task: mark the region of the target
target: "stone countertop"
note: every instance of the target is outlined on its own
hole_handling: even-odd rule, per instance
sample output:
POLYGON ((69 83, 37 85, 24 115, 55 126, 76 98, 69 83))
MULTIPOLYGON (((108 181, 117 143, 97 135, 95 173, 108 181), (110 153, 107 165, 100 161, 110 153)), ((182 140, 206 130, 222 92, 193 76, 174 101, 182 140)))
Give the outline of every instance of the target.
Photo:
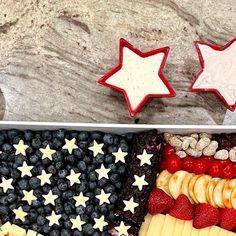
POLYGON ((0 103, 0 119, 9 120, 87 122, 124 123, 195 124, 236 124, 236 116, 225 108, 214 94, 203 93, 199 94, 188 92, 189 85, 198 71, 200 66, 194 44, 194 40, 202 40, 209 43, 223 45, 236 36, 236 7, 235 0, 151 0, 147 1, 135 0, 57 0, 7 0, 0 2, 0 103), (170 83, 177 92, 177 98, 151 99, 134 119, 129 116, 127 106, 122 94, 96 84, 98 79, 117 64, 119 40, 122 36, 139 49, 145 51, 151 50, 159 47, 170 46, 171 50, 165 68, 164 72, 170 83))

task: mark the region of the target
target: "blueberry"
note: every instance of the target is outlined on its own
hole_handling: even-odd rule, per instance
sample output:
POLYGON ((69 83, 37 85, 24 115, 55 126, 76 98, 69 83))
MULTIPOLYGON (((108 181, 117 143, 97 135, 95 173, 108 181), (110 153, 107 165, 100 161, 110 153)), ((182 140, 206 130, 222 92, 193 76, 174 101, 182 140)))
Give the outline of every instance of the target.
POLYGON ((45 167, 50 165, 51 164, 51 160, 48 158, 44 158, 42 161, 43 166, 45 166, 45 167))
POLYGON ((126 171, 126 169, 124 165, 120 165, 117 169, 118 174, 122 174, 121 175, 125 173, 126 171))
POLYGON ((10 210, 12 211, 17 208, 17 204, 15 202, 13 205, 12 203, 9 207, 10 210))
POLYGON ((45 214, 44 207, 39 207, 37 210, 39 215, 41 215, 45 214))
POLYGON ((59 170, 62 169, 64 165, 63 162, 56 162, 55 167, 58 171, 59 170))
POLYGON ((113 173, 112 175, 111 173, 110 179, 112 183, 115 183, 119 181, 119 175, 115 173, 113 173))
POLYGON ((64 141, 65 137, 65 130, 64 129, 61 129, 53 131, 53 137, 58 138, 60 140, 64 141))
MULTIPOLYGON (((82 173, 80 176, 80 180, 86 180, 87 178, 85 173, 82 173)), ((78 170, 74 172, 80 172, 78 170)), ((75 170, 75 169, 74 168, 74 170, 75 170)))
POLYGON ((0 134, 0 145, 2 145, 4 143, 5 139, 5 138, 2 134, 1 132, 0 134))
POLYGON ((68 202, 64 204, 64 211, 67 215, 72 214, 73 210, 75 209, 74 205, 70 202, 68 202))
POLYGON ((79 185, 80 186, 76 186, 76 191, 79 192, 83 192, 83 194, 86 190, 87 191, 88 186, 87 181, 84 181, 82 180, 79 185))
POLYGON ((99 230, 95 230, 97 231, 94 231, 93 236, 101 236, 101 232, 99 230))
POLYGON ((33 147, 29 146, 26 150, 27 155, 30 155, 34 153, 34 151, 33 147))
POLYGON ((63 170, 59 170, 58 172, 58 176, 61 178, 66 178, 67 174, 68 176, 68 171, 64 169, 63 170))
POLYGON ((48 235, 51 230, 51 226, 50 228, 48 224, 44 224, 42 228, 43 233, 44 233, 48 235))
POLYGON ((10 129, 12 130, 8 130, 7 133, 9 139, 13 139, 14 137, 18 135, 19 131, 15 129, 10 129))
POLYGON ((131 142, 132 141, 135 134, 133 133, 127 133, 123 135, 128 142, 131 142))
POLYGON ((88 140, 89 138, 89 133, 86 131, 82 131, 80 132, 79 132, 78 136, 79 140, 84 141, 88 140))
POLYGON ((58 230, 53 230, 50 232, 50 236, 61 236, 60 231, 58 230))
POLYGON ((72 222, 70 220, 66 220, 64 223, 64 228, 66 229, 70 229, 72 226, 72 222))
POLYGON ((73 236, 84 236, 83 232, 76 230, 75 230, 73 234, 73 236))
POLYGON ((97 173, 94 171, 93 171, 89 173, 88 176, 89 181, 96 181, 97 179, 97 173))
POLYGON ((40 201, 38 200, 33 200, 31 205, 32 207, 37 209, 38 208, 42 205, 40 201))
POLYGON ((85 209, 87 209, 83 206, 81 205, 77 207, 76 208, 76 213, 79 215, 81 215, 85 213, 85 209))
POLYGON ((41 138, 34 138, 31 143, 31 146, 36 149, 37 149, 41 148, 42 143, 41 138))
POLYGON ((64 209, 63 210, 63 205, 61 204, 56 204, 55 207, 55 213, 58 214, 62 214, 64 209))
POLYGON ((73 191, 66 191, 62 193, 62 197, 65 199, 69 199, 70 198, 74 195, 73 191))
POLYGON ((29 130, 25 130, 27 131, 24 131, 24 139, 27 141, 31 141, 32 140, 34 136, 33 131, 29 130))
POLYGON ((87 169, 87 172, 90 172, 95 170, 96 168, 96 166, 94 165, 89 165, 87 169))
POLYGON ((78 158, 76 159, 82 160, 84 156, 84 153, 82 149, 78 148, 74 150, 74 155, 78 158))
POLYGON ((86 235, 93 235, 94 231, 93 225, 90 223, 88 223, 83 226, 83 230, 86 235))
POLYGON ((82 149, 88 149, 89 145, 90 144, 86 141, 81 141, 79 142, 78 143, 78 147, 80 147, 82 149))
POLYGON ((64 161, 64 157, 62 152, 60 151, 56 151, 56 153, 54 155, 54 162, 60 162, 64 161))
POLYGON ((30 222, 34 223, 37 219, 38 215, 38 212, 36 210, 32 209, 28 212, 27 217, 30 221, 30 222))
POLYGON ((97 164, 102 164, 103 163, 105 158, 103 154, 98 153, 94 159, 95 160, 97 164))
POLYGON ((110 164, 114 162, 114 156, 111 154, 107 154, 105 157, 105 163, 110 164))
POLYGON ((128 152, 128 148, 129 150, 127 142, 125 140, 121 140, 120 145, 121 150, 124 152, 128 152))
MULTIPOLYGON (((94 190, 97 186, 97 184, 94 180, 94 182, 90 182, 89 181, 88 186, 90 190, 94 190)), ((103 179, 104 179, 104 178, 103 177, 103 179)))
POLYGON ((59 190, 63 191, 67 190, 68 186, 66 181, 62 179, 59 179, 57 183, 58 187, 59 190))
POLYGON ((83 194, 91 199, 94 198, 94 194, 95 196, 94 192, 85 192, 87 193, 83 194))
POLYGON ((101 217, 100 216, 100 214, 98 212, 94 211, 91 215, 91 217, 92 219, 97 218, 101 217))
POLYGON ((98 206, 99 211, 104 215, 108 212, 107 204, 106 203, 102 203, 104 204, 98 206))
POLYGON ((21 179, 18 183, 19 188, 22 190, 29 190, 30 186, 29 188, 29 184, 28 180, 24 179, 21 179))
POLYGON ((108 167, 112 172, 115 172, 116 170, 116 166, 113 162, 112 164, 109 164, 108 167))
POLYGON ((5 153, 10 153, 13 149, 13 148, 10 144, 6 143, 5 142, 2 146, 2 151, 7 152, 5 153))
POLYGON ((22 207, 23 211, 28 212, 30 211, 31 207, 28 205, 23 205, 22 207))
POLYGON ((7 166, 1 165, 0 168, 0 175, 8 176, 10 173, 10 172, 9 168, 5 167, 7 166))
POLYGON ((45 206, 44 209, 45 214, 50 214, 52 212, 53 208, 52 206, 48 204, 48 205, 45 206))
POLYGON ((63 143, 62 141, 56 138, 54 138, 52 144, 53 142, 53 146, 58 149, 58 148, 62 147, 63 143))
POLYGON ((115 186, 119 191, 122 187, 122 182, 117 182, 116 184, 115 182, 115 186))
POLYGON ((60 196, 61 194, 60 189, 59 191, 58 186, 57 188, 56 186, 52 188, 52 192, 55 196, 56 195, 60 196))
POLYGON ((63 213, 61 217, 61 219, 65 221, 69 218, 67 214, 63 213))
POLYGON ((91 215, 94 210, 94 206, 90 204, 91 205, 87 205, 86 210, 86 214, 90 215, 90 213, 91 215))
POLYGON ((40 189, 35 189, 34 191, 34 195, 38 198, 39 198, 43 195, 43 191, 40 189))
POLYGON ((115 192, 115 188, 114 185, 110 184, 108 184, 104 189, 105 192, 108 193, 114 193, 115 192))
POLYGON ((112 211, 110 211, 107 217, 109 221, 114 221, 116 217, 115 216, 114 212, 112 211))
POLYGON ((105 134, 103 137, 103 141, 104 143, 109 145, 113 144, 114 140, 114 138, 112 134, 105 134))
POLYGON ((78 165, 77 163, 77 167, 78 167, 80 171, 86 171, 86 165, 84 161, 79 161, 78 165))
POLYGON ((43 186, 42 189, 45 194, 47 194, 50 190, 51 189, 50 185, 47 184, 43 186))
POLYGON ((66 162, 67 162, 71 165, 74 165, 77 161, 76 157, 73 155, 69 155, 65 158, 66 162))
POLYGON ((54 165, 50 165, 49 167, 48 165, 47 171, 52 174, 55 175, 57 172, 57 170, 54 165))
POLYGON ((16 201, 17 200, 17 196, 15 194, 11 193, 9 195, 8 193, 7 199, 9 203, 12 203, 16 201))
POLYGON ((110 211, 111 211, 115 209, 115 205, 113 204, 109 204, 107 207, 109 212, 110 211))
POLYGON ((62 229, 61 232, 61 236, 71 236, 71 234, 70 230, 66 229, 62 229))
POLYGON ((37 223, 39 226, 43 226, 46 222, 46 219, 41 215, 40 214, 37 218, 37 223))
POLYGON ((94 191, 94 193, 95 195, 99 195, 101 192, 101 188, 96 188, 94 191))
POLYGON ((96 140, 97 141, 102 141, 103 137, 103 133, 99 131, 93 131, 95 132, 91 132, 91 138, 96 140))
POLYGON ((35 189, 39 187, 40 186, 40 182, 42 182, 36 177, 31 177, 29 180, 29 184, 32 189, 35 189))
POLYGON ((21 173, 16 169, 13 169, 11 173, 11 177, 14 179, 17 179, 21 177, 21 173))
POLYGON ((31 226, 32 230, 37 231, 35 232, 40 232, 41 230, 41 226, 37 225, 39 224, 33 223, 31 226))
POLYGON ((38 162, 39 158, 38 156, 34 154, 35 155, 30 156, 29 159, 30 163, 32 164, 36 164, 38 162))
POLYGON ((110 145, 108 148, 108 153, 113 153, 118 151, 118 147, 114 145, 110 145))
POLYGON ((51 140, 52 138, 52 132, 48 130, 44 130, 43 132, 42 130, 42 138, 45 140, 51 140))

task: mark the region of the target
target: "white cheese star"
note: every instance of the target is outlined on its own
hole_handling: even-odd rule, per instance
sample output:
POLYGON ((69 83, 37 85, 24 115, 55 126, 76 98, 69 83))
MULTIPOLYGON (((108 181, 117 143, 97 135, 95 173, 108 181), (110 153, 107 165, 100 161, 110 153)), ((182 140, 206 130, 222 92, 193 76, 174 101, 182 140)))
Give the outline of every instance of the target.
POLYGON ((47 148, 42 148, 38 149, 40 150, 41 153, 42 151, 43 156, 42 154, 42 159, 48 158, 48 159, 52 160, 52 156, 55 152, 56 154, 56 151, 50 148, 49 144, 45 147, 47 148))
POLYGON ((22 166, 17 168, 19 169, 21 173, 21 177, 27 176, 31 177, 32 175, 31 171, 33 168, 33 166, 28 166, 26 162, 27 161, 24 161, 22 166))
POLYGON ((137 154, 137 158, 141 159, 140 160, 140 166, 145 165, 143 164, 151 165, 151 163, 150 159, 152 158, 153 154, 148 154, 145 149, 144 149, 142 154, 138 155, 137 154))
POLYGON ((123 157, 127 156, 128 153, 127 152, 123 152, 121 148, 119 148, 118 152, 111 153, 115 156, 115 163, 120 162, 118 161, 125 163, 125 158, 123 157))
POLYGON ((1 188, 3 188, 3 192, 5 192, 6 193, 8 189, 14 189, 12 185, 13 179, 7 179, 4 177, 2 177, 2 181, 0 185, 1 188))
POLYGON ((93 153, 94 157, 96 157, 98 153, 99 154, 100 152, 100 154, 104 154, 103 150, 102 149, 102 148, 104 144, 100 143, 102 144, 98 144, 96 140, 94 140, 93 145, 89 147, 89 151, 90 149, 93 153))
POLYGON ((72 155, 73 150, 78 148, 79 147, 75 144, 76 140, 75 138, 71 139, 72 140, 65 139, 66 144, 61 148, 63 149, 67 149, 70 155, 71 153, 72 155))
POLYGON ((50 227, 55 224, 58 225, 59 225, 59 220, 61 217, 61 215, 57 214, 59 215, 55 214, 55 211, 52 211, 51 215, 46 217, 46 218, 49 222, 49 225, 50 227))
POLYGON ((45 200, 44 205, 50 204, 55 205, 55 200, 59 197, 57 195, 53 195, 52 190, 49 190, 49 193, 45 195, 41 195, 43 196, 45 200))
POLYGON ((78 216, 74 219, 70 219, 72 223, 72 229, 76 229, 80 231, 82 231, 82 224, 83 226, 86 222, 81 220, 80 215, 76 215, 78 216))
POLYGON ((76 201, 75 206, 77 207, 81 205, 85 207, 86 207, 86 203, 89 199, 89 197, 84 196, 82 192, 80 192, 79 196, 75 196, 72 198, 76 201))
POLYGON ((80 179, 79 178, 81 174, 82 173, 74 173, 76 172, 72 169, 71 168, 70 175, 66 177, 70 182, 70 184, 72 187, 75 183, 80 184, 80 179))
POLYGON ((17 208, 19 209, 14 209, 13 211, 15 215, 15 219, 20 219, 22 222, 25 221, 25 216, 26 218, 27 213, 23 211, 22 207, 17 208))
POLYGON ((42 170, 42 171, 41 175, 37 176, 38 180, 39 178, 41 182, 41 186, 42 186, 47 183, 48 184, 50 184, 51 183, 50 178, 50 177, 53 175, 49 173, 47 174, 45 170, 42 170))
POLYGON ((119 226, 115 227, 116 231, 118 231, 118 236, 128 236, 129 235, 128 231, 130 228, 130 226, 126 226, 123 221, 121 221, 119 226))
POLYGON ((33 200, 37 200, 37 198, 38 197, 34 196, 33 190, 29 191, 23 190, 24 197, 22 199, 23 201, 27 201, 29 205, 31 205, 33 200))
POLYGON ((105 217, 103 216, 99 217, 101 218, 94 218, 95 223, 93 227, 95 229, 99 229, 102 233, 104 228, 104 227, 108 225, 109 224, 105 221, 105 217))
POLYGON ((98 175, 98 178, 99 180, 103 178, 103 177, 107 179, 109 179, 108 174, 110 170, 111 169, 105 168, 103 164, 102 163, 100 168, 95 170, 95 171, 98 175))
POLYGON ((111 194, 109 193, 105 193, 103 189, 102 189, 100 194, 95 196, 97 197, 95 198, 99 199, 99 204, 102 205, 104 203, 108 203, 109 204, 110 203, 109 198, 111 194))
POLYGON ((29 146, 24 144, 24 142, 25 141, 21 140, 17 143, 19 144, 15 144, 13 145, 16 150, 15 155, 21 154, 25 156, 26 154, 26 150, 29 146))
POLYGON ((141 190, 142 192, 143 186, 148 185, 148 182, 145 181, 145 175, 143 175, 140 177, 136 175, 134 175, 135 181, 133 184, 133 186, 137 186, 140 192, 141 190))
POLYGON ((139 206, 139 204, 135 202, 134 203, 134 199, 132 196, 131 199, 127 201, 125 200, 123 201, 125 205, 124 211, 129 211, 134 214, 134 209, 139 206))

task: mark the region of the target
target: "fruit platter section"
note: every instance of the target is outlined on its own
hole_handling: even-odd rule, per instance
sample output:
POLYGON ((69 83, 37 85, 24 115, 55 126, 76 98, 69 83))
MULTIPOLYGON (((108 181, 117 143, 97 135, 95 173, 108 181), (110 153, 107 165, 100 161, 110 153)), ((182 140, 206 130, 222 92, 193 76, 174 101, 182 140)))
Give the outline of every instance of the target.
POLYGON ((178 235, 195 236, 236 235, 236 134, 220 134, 192 133, 188 135, 182 135, 171 133, 160 133, 156 130, 119 135, 97 131, 72 131, 60 129, 51 131, 47 130, 38 131, 24 130, 0 130, 0 236, 127 236, 171 236, 178 235))

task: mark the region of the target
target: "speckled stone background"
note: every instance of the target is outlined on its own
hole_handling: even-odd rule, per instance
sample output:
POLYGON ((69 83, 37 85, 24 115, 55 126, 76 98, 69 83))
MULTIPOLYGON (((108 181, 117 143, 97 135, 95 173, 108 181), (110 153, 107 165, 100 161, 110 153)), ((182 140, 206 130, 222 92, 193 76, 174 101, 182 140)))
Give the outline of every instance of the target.
POLYGON ((222 45, 236 36, 236 5, 235 0, 148 0, 47 0, 0 0, 0 119, 11 120, 94 122, 123 123, 141 123, 196 124, 236 124, 236 119, 234 113, 227 111, 214 94, 203 94, 189 93, 188 88, 199 68, 198 58, 193 42, 199 39, 210 43, 222 45), (135 119, 130 117, 123 96, 119 93, 98 85, 96 81, 106 72, 117 64, 118 60, 119 37, 123 37, 142 50, 148 50, 169 45, 171 49, 164 72, 177 93, 177 98, 153 99, 149 101, 135 119))

